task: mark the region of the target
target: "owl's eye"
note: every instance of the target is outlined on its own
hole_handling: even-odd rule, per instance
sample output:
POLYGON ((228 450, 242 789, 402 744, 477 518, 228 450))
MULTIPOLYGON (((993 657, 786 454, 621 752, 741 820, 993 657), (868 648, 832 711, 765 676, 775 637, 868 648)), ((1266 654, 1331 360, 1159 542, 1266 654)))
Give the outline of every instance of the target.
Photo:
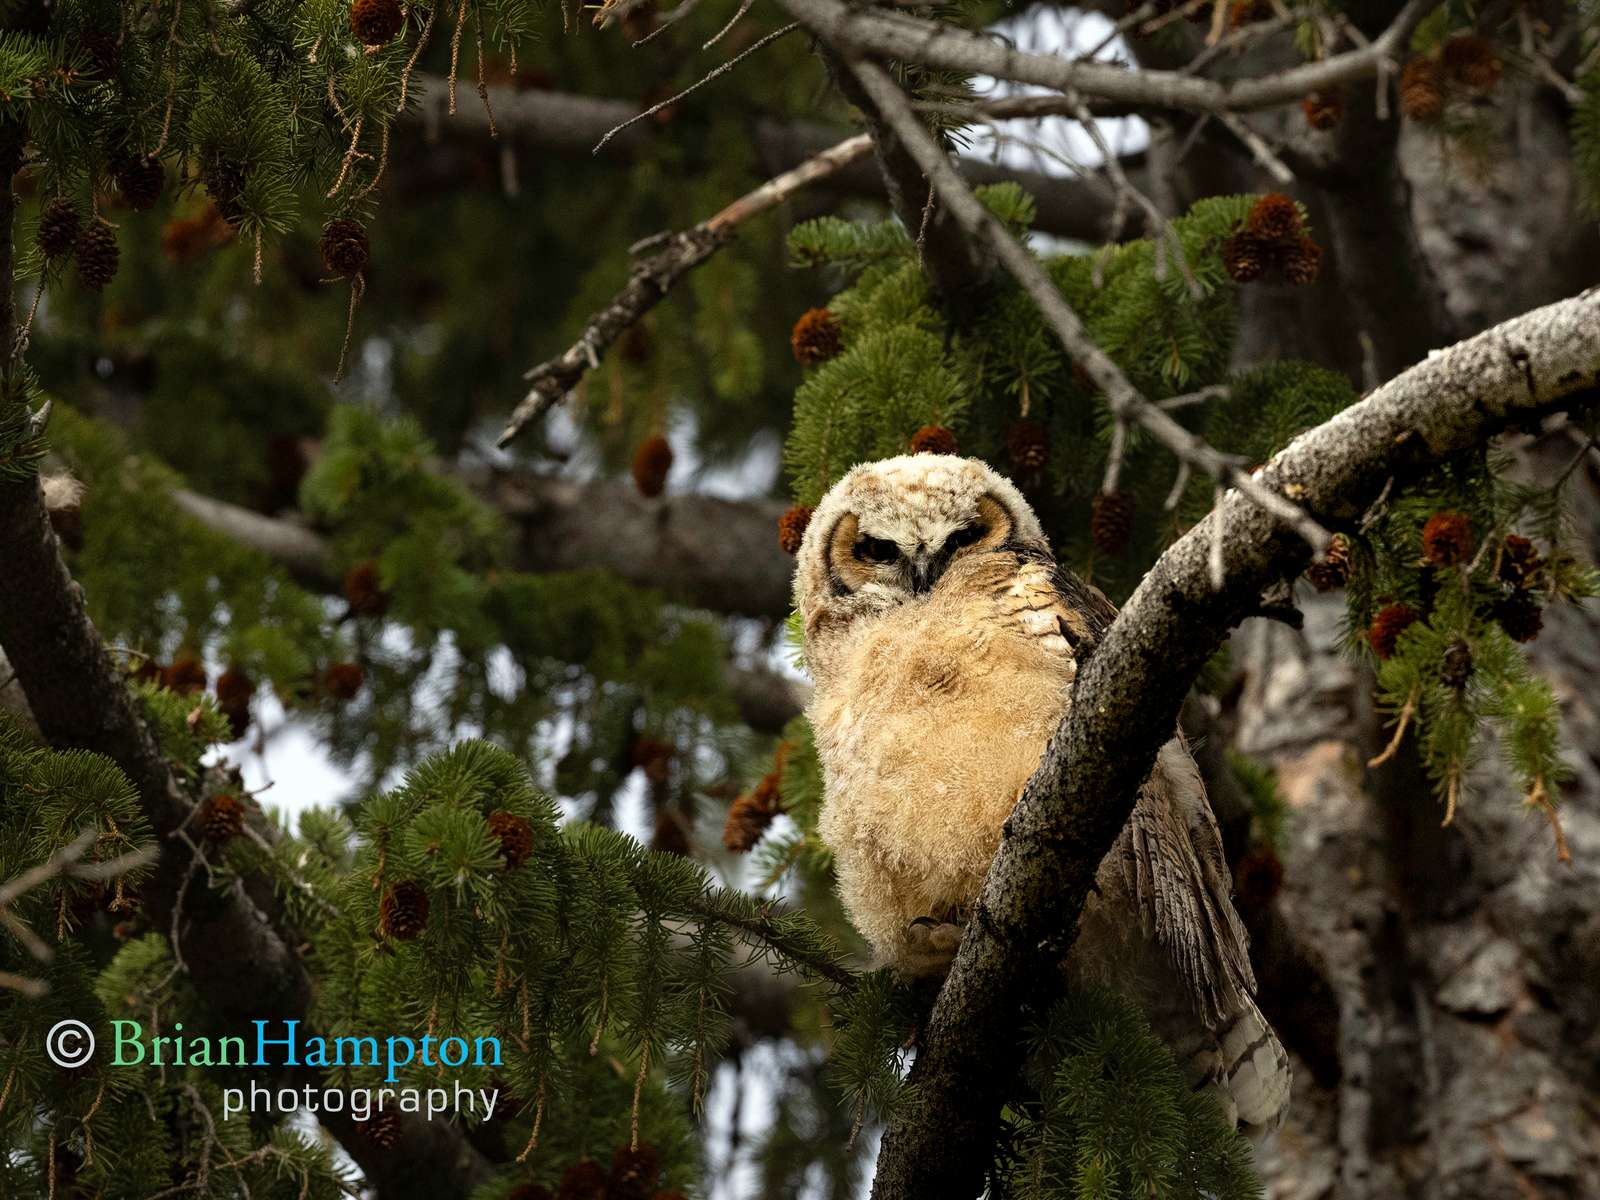
POLYGON ((880 564, 893 563, 899 556, 899 548, 894 542, 864 535, 855 545, 854 554, 859 560, 880 564))
POLYGON ((987 529, 981 524, 971 524, 957 529, 948 536, 944 544, 946 553, 953 553, 976 543, 987 533, 987 529))

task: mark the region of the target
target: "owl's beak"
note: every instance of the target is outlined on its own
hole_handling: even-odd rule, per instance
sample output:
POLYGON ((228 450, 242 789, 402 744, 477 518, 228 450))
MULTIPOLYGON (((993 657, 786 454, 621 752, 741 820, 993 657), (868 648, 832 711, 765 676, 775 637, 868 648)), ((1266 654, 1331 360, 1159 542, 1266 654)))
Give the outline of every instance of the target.
POLYGON ((943 564, 938 556, 930 555, 926 550, 917 552, 911 559, 912 583, 912 594, 920 595, 928 593, 936 582, 943 564))

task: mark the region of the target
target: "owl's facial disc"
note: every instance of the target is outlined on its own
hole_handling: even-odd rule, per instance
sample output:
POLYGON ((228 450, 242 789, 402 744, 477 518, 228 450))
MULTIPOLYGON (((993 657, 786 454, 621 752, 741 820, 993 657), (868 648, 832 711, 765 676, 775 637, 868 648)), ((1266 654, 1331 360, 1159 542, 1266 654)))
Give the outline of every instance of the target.
POLYGON ((890 531, 865 530, 856 514, 847 514, 839 520, 829 541, 829 563, 839 590, 852 593, 870 584, 919 596, 928 594, 960 555, 992 550, 1006 542, 1014 526, 1007 508, 990 494, 980 496, 973 512, 956 524, 946 520, 937 524, 912 523, 913 528, 886 536, 890 531))

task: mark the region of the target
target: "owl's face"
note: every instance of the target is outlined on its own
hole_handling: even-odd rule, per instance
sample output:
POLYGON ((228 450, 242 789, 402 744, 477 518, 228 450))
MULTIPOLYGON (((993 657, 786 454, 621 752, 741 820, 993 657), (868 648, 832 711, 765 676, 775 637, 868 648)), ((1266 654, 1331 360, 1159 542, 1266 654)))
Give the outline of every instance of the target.
POLYGON ((826 606, 836 613, 875 611, 924 598, 962 555, 981 553, 1007 543, 1047 548, 1038 520, 1016 487, 979 460, 919 453, 860 465, 843 477, 822 500, 812 518, 800 548, 794 599, 809 631, 813 616, 826 606))

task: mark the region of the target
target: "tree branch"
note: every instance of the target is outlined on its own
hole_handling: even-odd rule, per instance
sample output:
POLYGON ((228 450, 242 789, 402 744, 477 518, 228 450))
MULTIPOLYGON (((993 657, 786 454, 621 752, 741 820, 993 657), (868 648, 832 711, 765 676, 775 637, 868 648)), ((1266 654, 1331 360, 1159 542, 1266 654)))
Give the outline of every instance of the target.
MULTIPOLYGON (((1272 583, 1294 576, 1305 563, 1305 547, 1273 516, 1234 491, 1216 509, 1163 555, 1127 603, 1077 677, 1072 705, 1010 817, 952 969, 935 1005, 913 1072, 920 1100, 913 1113, 894 1117, 884 1138, 873 1195, 879 1200, 975 1195, 980 1189, 1007 1078, 1018 1057, 1015 1034, 1020 1009, 1043 998, 1053 963, 1064 953, 1101 860, 1120 830, 1161 746, 1172 736, 1184 695, 1223 635, 1272 583), (1214 539, 1221 544, 1226 586, 1213 588, 1208 564, 1214 539)), ((1600 292, 1599 288, 1521 316, 1431 356, 1320 427, 1301 435, 1262 470, 1263 481, 1279 490, 1293 487, 1311 511, 1329 519, 1355 520, 1391 477, 1410 478, 1444 457, 1555 410, 1600 402, 1600 292)))
POLYGON ((1440 0, 1410 0, 1381 35, 1366 46, 1257 78, 1224 83, 1173 70, 1137 70, 1089 60, 1020 52, 989 35, 964 30, 945 22, 849 6, 841 0, 784 0, 784 8, 837 49, 1038 85, 1118 103, 1215 113, 1254 111, 1300 101, 1305 95, 1372 77, 1404 51, 1410 35, 1440 0))

